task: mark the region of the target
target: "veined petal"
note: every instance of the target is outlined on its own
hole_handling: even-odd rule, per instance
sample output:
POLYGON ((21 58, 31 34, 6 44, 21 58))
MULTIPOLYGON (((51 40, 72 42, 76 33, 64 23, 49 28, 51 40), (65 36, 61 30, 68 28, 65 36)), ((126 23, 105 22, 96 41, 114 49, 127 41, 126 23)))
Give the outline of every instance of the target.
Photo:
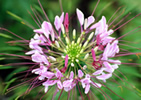
POLYGON ((111 65, 107 62, 105 62, 103 63, 106 68, 105 71, 112 73, 114 70, 112 67, 112 65, 111 65))
POLYGON ((84 14, 77 8, 76 10, 77 16, 81 26, 83 25, 84 21, 84 14))
POLYGON ((63 87, 70 87, 72 83, 73 79, 69 80, 67 80, 63 82, 63 87))
POLYGON ((60 80, 57 82, 57 85, 60 90, 61 88, 62 90, 63 86, 60 80))
POLYGON ((56 74, 55 72, 56 77, 60 79, 62 76, 63 78, 63 74, 60 72, 61 71, 56 68, 56 74))

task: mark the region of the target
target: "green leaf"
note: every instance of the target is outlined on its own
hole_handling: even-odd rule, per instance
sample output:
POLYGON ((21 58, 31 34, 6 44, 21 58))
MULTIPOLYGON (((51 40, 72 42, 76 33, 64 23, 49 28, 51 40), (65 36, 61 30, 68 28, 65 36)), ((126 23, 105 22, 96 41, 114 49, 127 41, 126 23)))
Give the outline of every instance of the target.
POLYGON ((10 84, 14 82, 17 78, 14 78, 12 79, 8 82, 6 82, 7 85, 5 87, 3 91, 4 94, 8 88, 10 85, 10 84))
POLYGON ((9 69, 14 68, 12 66, 8 66, 0 65, 0 70, 9 69))
POLYGON ((1 60, 7 59, 3 57, 1 58, 0 59, 1 60))
POLYGON ((20 20, 21 22, 22 18, 18 16, 11 12, 7 11, 8 14, 12 16, 18 20, 20 20))
POLYGON ((0 33, 1 38, 2 37, 11 39, 12 37, 9 35, 2 33, 0 33))

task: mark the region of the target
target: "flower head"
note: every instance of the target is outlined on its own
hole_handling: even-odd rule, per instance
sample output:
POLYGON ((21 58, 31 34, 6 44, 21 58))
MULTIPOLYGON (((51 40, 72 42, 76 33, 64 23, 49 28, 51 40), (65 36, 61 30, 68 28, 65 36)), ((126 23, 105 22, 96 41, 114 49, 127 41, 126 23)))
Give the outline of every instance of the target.
POLYGON ((58 16, 55 17, 54 26, 57 30, 54 30, 53 26, 50 22, 44 21, 42 24, 40 29, 36 29, 34 30, 35 34, 34 38, 30 40, 29 46, 32 50, 26 53, 31 55, 32 61, 39 63, 39 68, 33 69, 32 72, 39 75, 39 80, 45 80, 42 84, 45 88, 45 92, 47 92, 49 86, 53 86, 53 85, 57 84, 58 89, 63 89, 67 92, 73 89, 76 85, 77 84, 81 85, 85 90, 84 94, 87 94, 90 90, 91 86, 93 86, 97 88, 101 88, 102 84, 96 81, 96 79, 104 81, 104 82, 111 77, 114 70, 118 68, 118 65, 120 65, 120 61, 119 60, 115 60, 111 59, 119 52, 118 42, 119 41, 114 38, 110 36, 113 32, 113 30, 112 29, 108 30, 108 26, 106 22, 106 19, 103 15, 102 18, 99 22, 95 23, 94 22, 95 20, 93 16, 89 16, 89 17, 85 19, 83 13, 78 9, 76 9, 76 12, 81 29, 80 27, 81 32, 78 37, 76 35, 77 33, 75 28, 72 33, 69 29, 69 18, 68 13, 66 13, 64 18, 64 12, 60 17, 58 16))

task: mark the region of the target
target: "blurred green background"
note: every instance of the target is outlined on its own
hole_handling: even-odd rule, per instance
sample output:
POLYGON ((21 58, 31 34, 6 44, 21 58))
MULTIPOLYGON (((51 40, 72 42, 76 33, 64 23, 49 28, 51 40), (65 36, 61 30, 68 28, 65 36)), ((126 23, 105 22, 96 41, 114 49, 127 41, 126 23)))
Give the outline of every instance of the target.
MULTIPOLYGON (((22 23, 21 18, 35 28, 39 28, 38 27, 28 12, 29 12, 34 16, 33 11, 32 13, 31 7, 37 11, 42 17, 45 21, 45 17, 37 1, 38 0, 0 0, 0 27, 6 28, 7 29, 28 40, 33 36, 33 30, 27 26, 23 24, 22 23), (20 17, 20 18, 10 16, 14 14, 20 17)), ((122 82, 121 80, 116 77, 115 78, 119 83, 123 85, 124 86, 118 85, 113 85, 116 83, 107 82, 109 87, 110 88, 116 93, 122 97, 126 100, 140 100, 141 96, 138 89, 141 89, 141 70, 140 65, 120 65, 120 66, 119 70, 128 78, 126 80, 123 75, 119 74, 118 70, 114 73, 116 73, 122 78, 127 81, 128 81, 128 85, 126 82, 122 82), (133 85, 133 86, 129 85, 129 83, 133 85), (125 86, 129 87, 127 88, 123 87, 125 86)), ((124 22, 128 20, 138 14, 141 13, 141 0, 101 0, 94 14, 95 19, 99 19, 104 15, 108 21, 110 18, 119 7, 122 7, 120 11, 115 15, 111 21, 121 14, 124 10, 124 13, 117 19, 113 25, 117 23, 125 16, 131 12, 131 13, 128 18, 126 18, 124 22)), ((15 66, 2 66, 2 65, 14 62, 15 64, 15 60, 13 60, 8 56, 4 56, 0 55, 0 100, 13 100, 21 94, 26 90, 27 86, 23 86, 21 91, 21 87, 15 90, 10 94, 4 95, 5 90, 5 86, 9 85, 15 80, 12 80, 14 76, 14 73, 16 73, 27 69, 26 65, 21 67, 15 66)), ((97 0, 62 0, 62 4, 64 12, 68 12, 70 16, 70 22, 73 26, 73 20, 74 16, 76 19, 75 12, 76 8, 78 8, 84 12, 86 18, 87 17, 92 14, 92 12, 97 2, 97 0)), ((9 33, 5 31, 0 30, 0 53, 20 54, 24 56, 24 52, 27 52, 26 47, 22 46, 10 45, 6 42, 14 40, 19 40, 18 38, 9 33)), ((130 41, 128 42, 124 42, 122 41, 120 42, 131 46, 136 47, 137 48, 133 48, 126 46, 119 46, 123 49, 127 49, 131 52, 141 52, 141 39, 141 31, 137 31, 139 32, 134 32, 131 34, 121 39, 123 40, 130 41)), ((61 15, 61 12, 58 0, 41 0, 41 2, 51 22, 53 23, 55 15, 61 15)), ((138 16, 129 23, 123 27, 118 30, 113 36, 117 36, 118 37, 128 32, 141 25, 141 16, 138 16)), ((133 56, 120 57, 121 61, 131 63, 140 63, 141 65, 141 59, 135 55, 131 55, 133 56)), ((25 100, 34 100, 36 94, 37 96, 38 92, 33 90, 33 91, 22 99, 25 100)), ((108 92, 107 92, 113 100, 121 100, 117 96, 112 93, 108 92)), ((101 93, 96 93, 99 100, 103 100, 104 99, 101 93)), ((50 100, 51 98, 52 97, 47 97, 48 95, 43 99, 46 100, 50 100)), ((18 59, 17 58, 16 62, 20 61, 24 60, 18 59)), ((103 88, 104 91, 109 91, 107 90, 103 88)))

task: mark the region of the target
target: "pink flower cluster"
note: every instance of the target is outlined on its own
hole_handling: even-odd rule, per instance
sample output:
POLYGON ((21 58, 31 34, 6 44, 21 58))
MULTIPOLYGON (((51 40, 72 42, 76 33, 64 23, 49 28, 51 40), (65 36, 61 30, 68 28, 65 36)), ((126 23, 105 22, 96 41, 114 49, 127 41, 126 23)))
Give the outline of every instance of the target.
MULTIPOLYGON (((39 68, 34 69, 33 68, 32 73, 39 75, 37 79, 46 81, 41 84, 45 87, 45 92, 49 91, 47 87, 57 85, 58 89, 64 89, 65 91, 69 91, 75 87, 78 83, 79 82, 85 90, 86 95, 89 91, 92 84, 95 87, 99 88, 103 85, 102 84, 98 82, 94 82, 93 78, 95 77, 97 80, 101 80, 104 82, 111 77, 114 70, 118 68, 118 65, 122 64, 119 60, 115 60, 111 59, 119 52, 118 42, 119 41, 114 38, 110 36, 114 31, 110 29, 111 30, 108 30, 108 26, 106 22, 106 19, 103 15, 102 18, 99 22, 95 23, 94 22, 95 20, 93 16, 89 16, 89 17, 85 19, 83 13, 78 9, 77 8, 76 12, 81 28, 81 36, 83 35, 85 38, 85 34, 88 34, 93 31, 94 32, 94 36, 90 34, 88 38, 88 39, 83 40, 87 43, 81 42, 78 37, 76 45, 72 41, 72 45, 76 46, 76 47, 80 46, 81 49, 79 54, 76 53, 76 57, 74 57, 75 61, 71 60, 70 55, 71 54, 67 54, 66 49, 67 47, 69 50, 69 43, 71 44, 70 40, 69 38, 64 36, 67 45, 65 48, 64 44, 65 44, 61 38, 61 33, 64 34, 69 33, 69 17, 67 12, 64 18, 64 12, 60 17, 56 15, 55 19, 54 24, 56 31, 50 22, 46 21, 43 22, 40 29, 35 29, 34 32, 36 33, 34 37, 30 40, 29 46, 32 50, 26 53, 27 55, 31 55, 32 61, 37 63, 39 64, 39 68), (87 64, 87 61, 83 63, 86 63, 85 68, 79 67, 77 66, 82 64, 79 61, 79 56, 84 57, 83 55, 87 55, 82 51, 85 51, 85 49, 91 42, 96 43, 91 48, 89 54, 84 58, 92 58, 93 62, 90 63, 92 64, 87 64), (94 69, 92 73, 91 73, 85 70, 88 68, 90 68, 94 69), (102 52, 101 54, 97 54, 97 52, 102 52), (71 70, 71 67, 76 70, 71 70), (65 56, 63 57, 60 56, 65 56)), ((75 32, 74 35, 75 37, 75 32)))

